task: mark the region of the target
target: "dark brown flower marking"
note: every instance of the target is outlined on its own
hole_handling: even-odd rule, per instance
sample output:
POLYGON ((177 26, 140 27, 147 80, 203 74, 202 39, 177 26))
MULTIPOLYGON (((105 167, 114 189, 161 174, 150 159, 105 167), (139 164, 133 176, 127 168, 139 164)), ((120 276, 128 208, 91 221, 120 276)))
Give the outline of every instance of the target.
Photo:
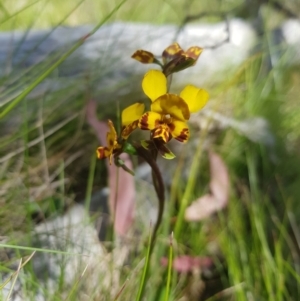
POLYGON ((137 120, 132 123, 126 126, 122 129, 122 131, 121 135, 123 139, 127 139, 132 132, 133 131, 138 127, 139 120, 137 120))
POLYGON ((109 151, 107 147, 98 147, 96 151, 97 157, 98 159, 102 159, 106 157, 105 153, 105 149, 107 151, 109 151))
POLYGON ((153 131, 153 139, 156 139, 161 138, 166 144, 170 139, 170 135, 169 128, 166 124, 162 124, 154 130, 153 131))
POLYGON ((184 128, 181 132, 179 136, 175 137, 174 138, 179 141, 182 142, 186 142, 188 140, 189 136, 189 130, 188 128, 184 128))

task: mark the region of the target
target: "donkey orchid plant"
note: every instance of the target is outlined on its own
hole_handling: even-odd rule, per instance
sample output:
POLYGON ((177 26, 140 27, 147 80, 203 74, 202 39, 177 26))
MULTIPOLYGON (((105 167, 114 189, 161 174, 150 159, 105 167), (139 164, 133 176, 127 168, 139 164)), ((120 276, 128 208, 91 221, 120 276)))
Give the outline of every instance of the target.
POLYGON ((181 48, 178 43, 174 43, 162 51, 161 61, 151 52, 144 50, 137 50, 132 56, 132 58, 144 64, 156 64, 162 70, 152 69, 148 70, 142 80, 142 88, 145 94, 150 100, 150 110, 145 111, 145 104, 141 103, 134 103, 123 110, 121 116, 121 123, 122 127, 118 136, 112 121, 108 120, 109 131, 107 134, 107 145, 98 147, 96 152, 99 159, 103 159, 107 158, 111 165, 113 157, 116 165, 133 174, 131 170, 125 166, 120 156, 123 152, 142 157, 152 167, 153 184, 159 200, 159 211, 153 237, 154 238, 162 218, 165 200, 164 195, 164 185, 159 168, 156 163, 157 155, 159 154, 166 159, 173 159, 175 156, 167 145, 173 138, 185 144, 191 136, 187 122, 191 114, 201 110, 206 104, 209 98, 208 91, 193 85, 187 85, 178 95, 170 92, 168 82, 173 73, 178 72, 195 65, 203 49, 196 46, 190 47, 186 52, 181 48), (149 131, 149 139, 140 141, 128 142, 129 135, 137 129, 149 131))

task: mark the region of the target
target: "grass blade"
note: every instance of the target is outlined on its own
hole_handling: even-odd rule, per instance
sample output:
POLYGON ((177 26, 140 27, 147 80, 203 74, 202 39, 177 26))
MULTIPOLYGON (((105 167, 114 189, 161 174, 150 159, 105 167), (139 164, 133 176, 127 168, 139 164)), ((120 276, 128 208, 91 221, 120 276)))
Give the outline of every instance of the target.
POLYGON ((6 13, 6 17, 5 19, 0 21, 0 25, 4 23, 14 17, 18 15, 35 4, 41 1, 42 0, 39 0, 35 1, 27 5, 26 5, 16 12, 10 15, 9 14, 5 8, 4 7, 2 3, 1 2, 0 6, 2 9, 2 13, 5 9, 6 13))
POLYGON ((22 246, 19 246, 7 244, 0 244, 0 248, 7 248, 21 250, 35 251, 40 252, 56 254, 69 255, 84 256, 84 254, 76 253, 72 253, 64 251, 47 249, 45 248, 38 248, 22 246))
POLYGON ((171 280, 172 276, 172 272, 173 256, 173 231, 170 238, 169 254, 168 259, 168 267, 167 282, 166 286, 165 301, 167 301, 169 300, 170 290, 171 280))
POLYGON ((148 242, 147 250, 143 272, 139 286, 138 295, 137 293, 136 301, 140 301, 143 295, 144 290, 146 283, 148 271, 149 269, 150 261, 152 246, 152 228, 150 225, 150 230, 148 242))
POLYGON ((19 265, 16 271, 8 278, 6 280, 4 283, 0 284, 0 290, 1 290, 10 282, 13 277, 14 279, 14 280, 11 287, 10 292, 7 298, 9 301, 9 297, 12 291, 18 275, 21 269, 22 268, 31 260, 35 253, 35 250, 30 256, 29 255, 23 263, 23 259, 20 260, 19 265))
POLYGON ((23 91, 23 92, 4 108, 2 112, 0 112, 0 119, 7 115, 16 105, 20 102, 39 84, 44 80, 62 63, 76 50, 90 37, 104 24, 109 20, 109 19, 126 1, 127 0, 123 0, 100 22, 96 25, 92 31, 80 39, 59 59, 48 69, 38 78, 23 91))

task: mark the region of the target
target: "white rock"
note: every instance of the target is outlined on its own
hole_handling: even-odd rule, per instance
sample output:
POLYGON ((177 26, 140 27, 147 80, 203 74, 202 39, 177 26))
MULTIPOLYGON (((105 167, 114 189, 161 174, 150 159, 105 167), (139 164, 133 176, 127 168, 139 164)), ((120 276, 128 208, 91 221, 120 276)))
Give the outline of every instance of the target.
POLYGON ((285 59, 288 63, 293 64, 299 64, 300 62, 300 20, 292 19, 290 19, 283 23, 283 24, 281 28, 283 37, 286 42, 288 45, 285 55, 285 59))
MULTIPOLYGON (((108 290, 114 296, 119 288, 119 284, 120 268, 123 264, 127 254, 128 249, 122 246, 114 249, 114 253, 107 253, 103 246, 99 242, 97 233, 84 207, 80 205, 76 205, 63 216, 54 219, 38 225, 32 235, 34 241, 39 243, 39 248, 62 251, 69 254, 57 254, 50 251, 44 252, 37 251, 31 260, 33 264, 33 269, 39 282, 40 288, 39 292, 33 297, 23 291, 22 278, 27 275, 20 275, 13 290, 14 294, 11 300, 16 301, 37 300, 42 301, 47 300, 46 291, 49 296, 58 290, 60 276, 62 277, 66 287, 72 287, 78 281, 84 284, 85 291, 79 292, 78 296, 78 300, 88 300, 88 294, 101 295, 102 290, 108 290)), ((8 293, 11 284, 8 284, 2 292, 2 298, 5 299, 8 293)), ((63 292, 62 298, 65 299, 70 291, 63 292)))
MULTIPOLYGON (((167 46, 176 41, 185 49, 191 46, 197 45, 205 49, 196 66, 174 76, 174 84, 181 86, 189 82, 200 85, 207 81, 216 81, 224 76, 223 70, 232 70, 246 59, 256 42, 256 36, 252 27, 247 23, 237 18, 228 22, 229 33, 226 29, 226 22, 214 24, 188 24, 178 33, 178 26, 172 25, 157 25, 119 22, 106 25, 102 27, 79 48, 71 57, 69 63, 64 63, 64 72, 69 76, 97 68, 103 80, 98 83, 100 88, 107 87, 108 82, 111 86, 119 83, 120 79, 126 80, 134 75, 144 73, 149 67, 153 68, 155 65, 144 66, 130 58, 136 49, 144 49, 160 55, 167 46), (222 45, 213 49, 209 49, 220 44, 222 45)), ((46 30, 29 32, 23 42, 24 33, 20 32, 2 33, 0 37, 0 62, 7 67, 2 69, 3 73, 16 68, 16 64, 25 59, 18 68, 35 64, 47 58, 54 50, 64 53, 73 44, 93 29, 91 25, 74 28, 58 27, 52 32, 46 30), (18 51, 14 53, 13 49, 19 47, 18 51), (10 57, 13 52, 15 57, 10 57)))

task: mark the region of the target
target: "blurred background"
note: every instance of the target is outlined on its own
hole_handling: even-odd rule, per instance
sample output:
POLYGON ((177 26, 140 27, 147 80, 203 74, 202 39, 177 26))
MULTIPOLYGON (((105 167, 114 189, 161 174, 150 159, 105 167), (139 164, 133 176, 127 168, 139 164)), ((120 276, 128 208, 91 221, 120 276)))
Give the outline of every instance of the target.
MULTIPOLYGON (((158 241, 167 248, 167 236, 173 228, 182 197, 191 177, 197 178, 188 204, 211 190, 209 183, 214 179, 207 150, 212 150, 220 156, 230 179, 230 188, 222 209, 196 221, 186 220, 175 253, 193 258, 207 257, 214 263, 208 267, 196 263, 197 273, 191 268, 183 275, 178 270, 174 272, 171 300, 298 300, 300 295, 299 261, 300 257, 300 208, 298 204, 300 196, 300 108, 299 104, 300 86, 300 2, 296 0, 151 0, 129 0, 125 1, 91 0, 74 1, 68 0, 0 0, 0 249, 1 283, 16 270, 15 262, 37 248, 52 248, 32 240, 37 226, 64 215, 76 204, 92 204, 93 211, 90 215, 94 224, 101 214, 107 215, 107 170, 104 162, 96 161, 95 150, 100 143, 94 130, 86 120, 87 105, 91 99, 97 103, 98 120, 118 120, 122 108, 136 101, 148 101, 141 89, 142 74, 150 68, 133 61, 130 56, 137 49, 151 50, 158 55, 171 43, 177 40, 184 49, 196 45, 205 49, 196 66, 173 76, 172 89, 177 92, 188 83, 197 84, 209 91, 211 97, 208 105, 202 112, 191 119, 191 129, 194 138, 185 146, 173 145, 177 160, 162 163, 164 177, 167 184, 168 213, 158 241), (200 171, 195 175, 188 173, 195 157, 200 171), (85 40, 98 23, 98 31, 85 40), (27 246, 29 250, 25 251, 17 246, 27 246), (178 172, 182 178, 173 177, 178 172)), ((149 216, 145 217, 156 205, 156 201, 144 201, 152 192, 146 178, 142 179, 141 162, 133 159, 135 168, 140 171, 137 181, 139 211, 136 215, 137 224, 129 235, 131 240, 139 245, 135 255, 128 255, 118 277, 120 283, 131 277, 132 287, 139 280, 135 270, 142 257, 143 240, 148 234, 149 216)), ((165 252, 159 250, 145 300, 163 300, 164 271, 158 260, 165 252)), ((41 300, 61 300, 70 289, 59 273, 60 284, 53 291, 46 287, 41 300)), ((28 289, 23 300, 35 300, 31 292, 43 284, 30 266, 19 278, 30 275, 31 283, 23 282, 28 289)), ((79 300, 116 300, 106 295, 104 299, 89 292, 89 298, 79 300)), ((123 300, 131 300, 130 289, 124 290, 123 300)), ((68 295, 70 300, 78 300, 75 295, 68 295)))

